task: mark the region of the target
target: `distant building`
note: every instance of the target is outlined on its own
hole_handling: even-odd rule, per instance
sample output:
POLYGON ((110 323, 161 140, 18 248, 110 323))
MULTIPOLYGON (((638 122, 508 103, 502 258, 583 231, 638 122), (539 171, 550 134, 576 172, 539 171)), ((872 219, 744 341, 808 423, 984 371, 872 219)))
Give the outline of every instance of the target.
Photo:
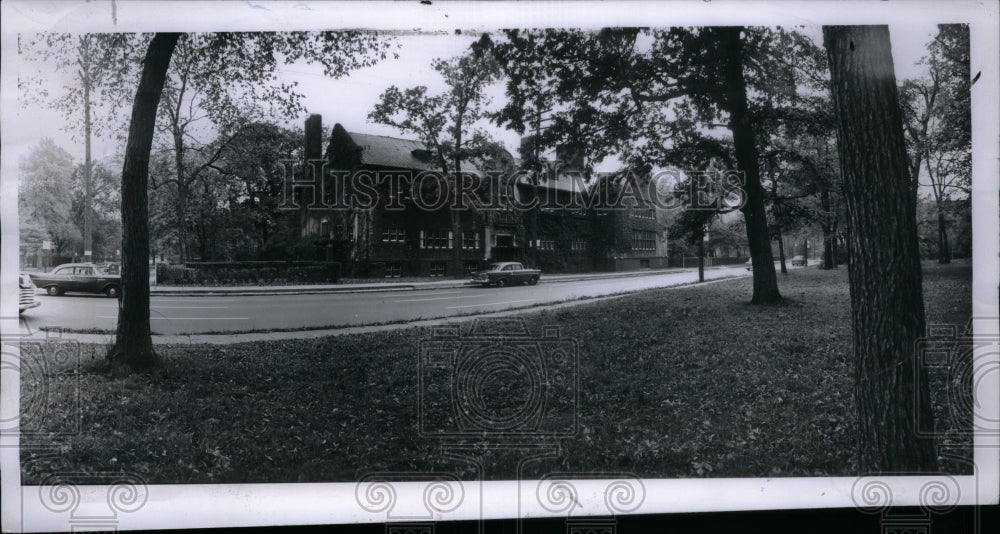
POLYGON ((339 123, 334 126, 324 155, 320 152, 322 128, 319 115, 313 115, 306 121, 306 159, 325 159, 327 167, 323 191, 328 205, 343 199, 374 197, 378 202, 369 206, 310 207, 301 202, 301 236, 314 238, 316 245, 325 249, 327 259, 349 262, 353 276, 383 277, 468 275, 493 261, 520 261, 548 272, 609 271, 667 267, 665 231, 656 210, 636 209, 613 211, 586 208, 583 200, 597 183, 584 177, 581 154, 560 146, 556 162, 548 162, 551 171, 537 179, 526 173, 517 173, 519 163, 511 156, 505 170, 486 172, 464 161, 462 170, 490 185, 488 192, 505 188, 515 194, 513 199, 500 196, 491 209, 458 211, 460 232, 454 232, 449 206, 428 206, 427 198, 435 198, 433 180, 425 180, 432 191, 420 199, 413 198, 410 179, 441 170, 433 153, 419 141, 345 131, 339 123), (355 180, 345 180, 350 173, 366 182, 359 188, 355 180), (541 208, 520 209, 539 198, 541 208), (456 262, 455 251, 457 246, 460 251, 456 262))

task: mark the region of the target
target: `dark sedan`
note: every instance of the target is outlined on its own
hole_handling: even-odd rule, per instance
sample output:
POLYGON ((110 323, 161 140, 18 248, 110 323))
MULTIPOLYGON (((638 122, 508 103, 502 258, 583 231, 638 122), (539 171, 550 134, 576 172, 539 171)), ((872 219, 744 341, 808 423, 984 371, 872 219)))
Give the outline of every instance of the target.
POLYGON ((33 273, 29 275, 35 286, 45 289, 48 295, 56 296, 68 292, 102 293, 113 298, 118 297, 120 290, 120 276, 107 273, 91 263, 72 263, 58 266, 51 273, 33 273))
POLYGON ((506 285, 515 284, 526 283, 533 286, 538 283, 540 277, 541 271, 536 269, 527 269, 521 263, 513 262, 503 262, 491 264, 488 269, 477 273, 473 277, 470 283, 486 286, 494 285, 498 287, 505 287, 506 285))

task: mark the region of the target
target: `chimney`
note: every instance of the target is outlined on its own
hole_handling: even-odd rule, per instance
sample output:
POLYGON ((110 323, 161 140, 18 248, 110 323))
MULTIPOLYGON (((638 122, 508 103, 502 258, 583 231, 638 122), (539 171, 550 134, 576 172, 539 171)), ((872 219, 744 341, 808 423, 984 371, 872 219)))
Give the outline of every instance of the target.
POLYGON ((581 146, 576 143, 564 143, 557 146, 556 151, 556 157, 557 161, 561 162, 565 168, 572 170, 584 171, 583 152, 581 146))
POLYGON ((533 135, 520 137, 519 157, 524 161, 532 160, 538 156, 537 151, 537 137, 533 135))
POLYGON ((306 161, 322 158, 322 122, 321 115, 317 114, 312 114, 305 120, 305 157, 306 161))

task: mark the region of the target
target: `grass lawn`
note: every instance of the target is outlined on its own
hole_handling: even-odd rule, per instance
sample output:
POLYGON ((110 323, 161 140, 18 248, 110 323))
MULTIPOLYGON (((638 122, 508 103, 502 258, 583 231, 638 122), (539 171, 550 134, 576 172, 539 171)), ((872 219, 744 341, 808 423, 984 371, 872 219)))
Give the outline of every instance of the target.
MULTIPOLYGON (((153 373, 112 379, 103 371, 103 346, 81 346, 78 362, 66 342, 22 346, 22 484, 39 484, 51 472, 135 473, 154 483, 354 481, 373 471, 449 471, 473 478, 477 464, 488 479, 518 477, 517 459, 542 448, 504 447, 474 437, 465 444, 478 451, 469 462, 441 452, 443 440, 418 435, 419 344, 433 336, 428 328, 409 328, 388 332, 302 340, 216 346, 194 345, 157 346, 166 363, 153 373)), ((532 335, 539 336, 543 326, 559 326, 562 338, 575 340, 578 348, 577 435, 547 442, 553 454, 521 465, 521 475, 535 478, 549 471, 629 472, 644 477, 840 476, 856 474, 850 310, 846 267, 833 271, 802 269, 778 278, 785 303, 761 307, 748 305, 751 280, 747 277, 703 286, 660 290, 558 310, 525 314, 532 335)), ((944 266, 925 262, 924 291, 929 324, 966 324, 971 314, 971 267, 967 262, 944 266)), ((486 384, 495 406, 518 406, 526 391, 500 384, 486 384)), ((961 424, 949 418, 944 380, 933 380, 941 433, 961 424)), ((968 439, 941 440, 969 454, 968 439)), ((967 472, 963 463, 944 462, 950 472, 967 472)))

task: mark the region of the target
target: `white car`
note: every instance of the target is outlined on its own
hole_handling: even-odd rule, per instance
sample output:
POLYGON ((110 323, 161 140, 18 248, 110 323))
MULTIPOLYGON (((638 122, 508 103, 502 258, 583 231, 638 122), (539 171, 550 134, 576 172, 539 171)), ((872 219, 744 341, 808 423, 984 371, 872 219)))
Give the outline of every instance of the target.
POLYGON ((23 313, 25 310, 39 306, 40 303, 36 296, 36 287, 33 283, 29 275, 25 274, 19 274, 19 313, 23 313))

